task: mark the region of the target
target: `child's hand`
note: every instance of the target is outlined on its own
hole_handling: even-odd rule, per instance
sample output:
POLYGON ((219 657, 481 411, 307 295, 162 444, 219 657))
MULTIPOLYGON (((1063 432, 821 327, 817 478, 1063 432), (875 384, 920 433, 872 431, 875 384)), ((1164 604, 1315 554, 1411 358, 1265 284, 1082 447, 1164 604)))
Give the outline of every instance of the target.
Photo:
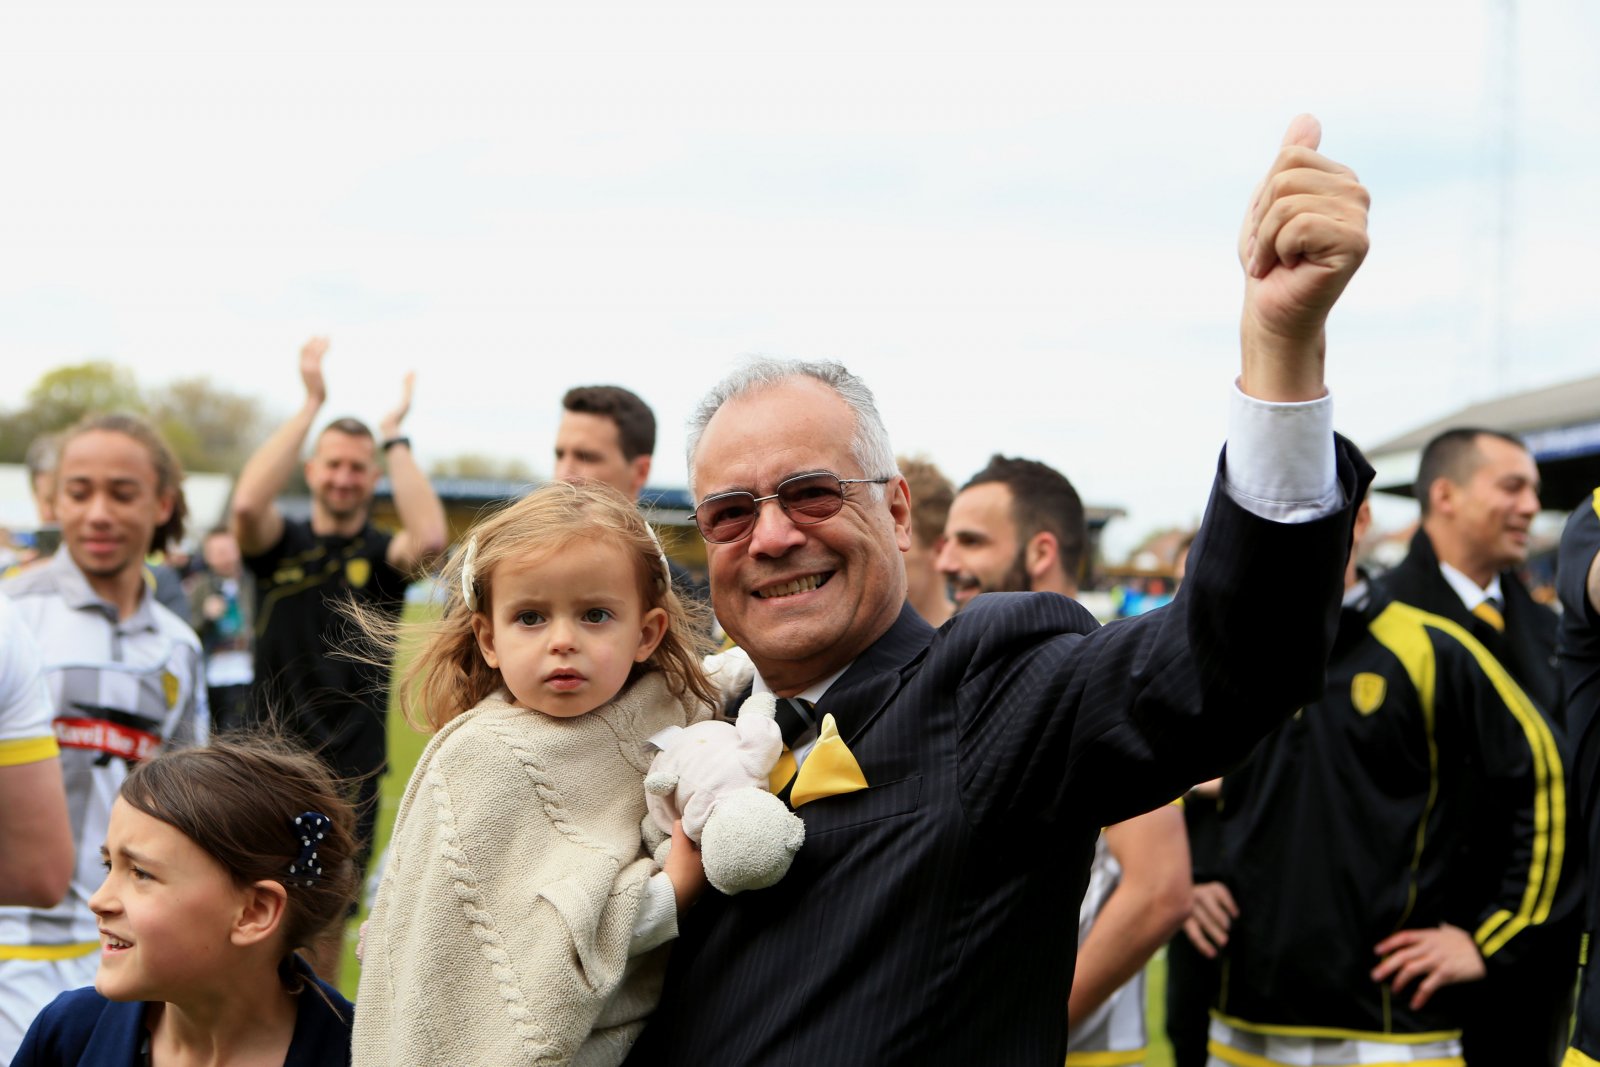
POLYGON ((707 883, 699 846, 689 838, 683 829, 681 820, 675 820, 673 826, 671 848, 663 868, 674 888, 677 905, 680 915, 697 900, 707 883))

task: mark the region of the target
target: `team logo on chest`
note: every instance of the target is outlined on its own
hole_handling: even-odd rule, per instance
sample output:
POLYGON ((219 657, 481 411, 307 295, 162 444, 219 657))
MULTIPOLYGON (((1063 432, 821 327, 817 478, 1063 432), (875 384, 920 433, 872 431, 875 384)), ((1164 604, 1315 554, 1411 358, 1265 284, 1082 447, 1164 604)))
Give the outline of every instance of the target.
POLYGON ((1369 672, 1360 672, 1352 679, 1350 695, 1351 702, 1357 712, 1363 716, 1370 715, 1381 707, 1386 696, 1387 686, 1386 678, 1378 674, 1369 672))
POLYGON ((345 575, 347 583, 353 588, 360 589, 366 585, 371 575, 371 562, 364 558, 352 558, 345 563, 345 575))

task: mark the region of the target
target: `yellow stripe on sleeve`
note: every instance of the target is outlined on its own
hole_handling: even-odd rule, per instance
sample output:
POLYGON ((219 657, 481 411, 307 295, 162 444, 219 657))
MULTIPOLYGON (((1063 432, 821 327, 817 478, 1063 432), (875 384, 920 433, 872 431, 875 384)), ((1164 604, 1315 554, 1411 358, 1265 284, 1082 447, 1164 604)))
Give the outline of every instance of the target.
POLYGON ((100 949, 100 942, 91 942, 61 945, 0 945, 0 960, 57 961, 84 957, 92 954, 100 949))
POLYGON ((1144 1063, 1147 1053, 1146 1047, 1133 1050, 1121 1051, 1068 1051, 1065 1062, 1066 1067, 1130 1067, 1144 1063))
POLYGON ((59 756, 59 748, 55 736, 51 736, 0 741, 0 766, 16 766, 40 762, 59 756))

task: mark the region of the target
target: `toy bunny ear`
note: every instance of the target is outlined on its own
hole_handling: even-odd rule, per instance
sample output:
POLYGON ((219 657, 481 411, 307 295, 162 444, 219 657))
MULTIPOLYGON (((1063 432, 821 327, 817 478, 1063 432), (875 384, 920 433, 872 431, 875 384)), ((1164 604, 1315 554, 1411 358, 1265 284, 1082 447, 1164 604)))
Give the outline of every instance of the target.
POLYGON ((679 781, 678 773, 659 771, 652 771, 645 777, 644 784, 645 789, 648 793, 658 796, 668 796, 677 788, 679 781))
POLYGON ((771 719, 775 718, 776 706, 776 699, 773 694, 766 692, 754 694, 745 700, 740 708, 739 714, 741 718, 747 715, 771 719))

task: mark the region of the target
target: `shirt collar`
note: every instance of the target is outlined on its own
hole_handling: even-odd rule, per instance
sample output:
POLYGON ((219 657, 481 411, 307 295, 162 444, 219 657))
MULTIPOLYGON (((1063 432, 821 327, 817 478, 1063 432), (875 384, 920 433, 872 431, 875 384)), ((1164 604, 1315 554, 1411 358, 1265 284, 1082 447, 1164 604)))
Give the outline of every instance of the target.
POLYGON ((1442 575, 1461 600, 1470 613, 1482 603, 1491 599, 1503 606, 1504 598, 1499 574, 1494 575, 1487 587, 1479 587, 1477 583, 1450 564, 1440 561, 1439 566, 1442 575))
MULTIPOLYGON (((829 688, 849 669, 850 664, 846 664, 844 667, 819 682, 795 695, 795 699, 804 699, 814 704, 820 701, 829 688)), ((752 693, 772 693, 773 691, 758 671, 753 677, 752 686, 752 693)))
POLYGON ((44 566, 51 569, 61 598, 72 610, 96 610, 104 614, 122 631, 156 630, 157 626, 151 607, 153 600, 150 571, 141 563, 141 586, 139 602, 133 614, 120 621, 117 606, 99 596, 90 585, 87 578, 72 560, 68 551, 63 548, 58 550, 44 566))

